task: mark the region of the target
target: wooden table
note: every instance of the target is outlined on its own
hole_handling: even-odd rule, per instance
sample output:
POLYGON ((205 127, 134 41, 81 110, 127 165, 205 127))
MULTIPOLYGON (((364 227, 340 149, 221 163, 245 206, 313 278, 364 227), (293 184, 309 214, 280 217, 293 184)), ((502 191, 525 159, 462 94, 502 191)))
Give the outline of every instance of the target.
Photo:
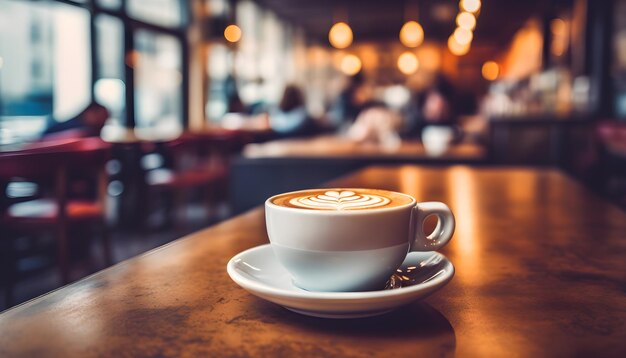
POLYGON ((318 137, 294 139, 284 139, 258 144, 250 144, 245 147, 241 156, 232 160, 232 189, 230 195, 235 213, 247 210, 260 204, 268 197, 279 193, 312 187, 370 165, 424 164, 433 165, 465 164, 480 165, 487 162, 487 149, 480 145, 469 143, 451 145, 447 152, 440 156, 428 156, 420 141, 404 141, 398 148, 386 148, 379 145, 357 143, 343 137, 331 135, 323 135, 318 137), (250 185, 250 178, 254 178, 255 185, 250 185))
POLYGON ((423 302, 416 302, 400 310, 375 318, 339 321, 302 316, 252 296, 230 280, 224 266, 234 254, 267 241, 261 208, 117 265, 78 282, 0 314, 0 356, 258 356, 262 357, 379 356, 537 356, 623 356, 626 348, 626 214, 592 194, 556 170, 470 168, 463 166, 428 168, 405 166, 392 168, 372 167, 331 183, 332 186, 367 186, 398 190, 414 195, 418 200, 440 200, 449 204, 457 217, 457 229, 453 241, 443 250, 458 270, 450 284, 423 302))
POLYGON ((445 154, 438 156, 428 156, 420 141, 404 141, 397 147, 387 147, 370 143, 358 143, 343 137, 331 135, 325 135, 317 137, 301 139, 283 139, 260 144, 249 144, 244 149, 243 154, 244 158, 296 158, 300 159, 313 158, 322 158, 330 160, 339 158, 356 159, 387 159, 406 162, 415 161, 426 162, 431 161, 436 162, 447 161, 466 162, 483 161, 486 156, 486 149, 476 144, 466 143, 452 145, 445 154))

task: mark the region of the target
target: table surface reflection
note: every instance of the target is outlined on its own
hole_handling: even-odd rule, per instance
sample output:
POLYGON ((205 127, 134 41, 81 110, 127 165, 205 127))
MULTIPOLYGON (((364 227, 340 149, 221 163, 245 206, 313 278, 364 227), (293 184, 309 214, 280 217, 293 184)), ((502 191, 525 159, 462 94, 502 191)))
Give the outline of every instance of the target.
POLYGON ((404 356, 446 356, 456 354, 463 356, 619 356, 626 351, 626 214, 555 170, 470 168, 462 165, 444 168, 400 167, 371 167, 329 184, 329 186, 376 187, 401 191, 415 196, 419 201, 438 200, 448 203, 457 216, 457 228, 453 241, 441 251, 456 265, 456 275, 450 284, 425 300, 377 318, 337 321, 301 316, 252 296, 229 280, 224 266, 231 257, 242 250, 267 242, 262 209, 257 209, 120 264, 0 314, 0 356, 24 355, 87 356, 404 356))

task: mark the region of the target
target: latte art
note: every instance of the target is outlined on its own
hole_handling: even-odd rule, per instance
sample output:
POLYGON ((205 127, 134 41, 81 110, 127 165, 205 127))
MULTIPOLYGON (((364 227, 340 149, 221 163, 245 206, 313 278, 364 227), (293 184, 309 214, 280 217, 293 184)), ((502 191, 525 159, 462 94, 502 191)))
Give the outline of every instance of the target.
POLYGON ((385 190, 360 188, 333 188, 331 189, 315 189, 292 192, 281 194, 271 198, 270 200, 272 204, 288 208, 308 210, 327 211, 354 211, 369 210, 393 208, 408 205, 416 202, 413 198, 404 194, 385 190))
POLYGON ((353 191, 327 191, 322 194, 314 195, 309 195, 293 198, 288 202, 295 207, 314 209, 339 210, 362 209, 367 209, 385 206, 390 203, 390 199, 385 197, 373 194, 358 194, 353 191))

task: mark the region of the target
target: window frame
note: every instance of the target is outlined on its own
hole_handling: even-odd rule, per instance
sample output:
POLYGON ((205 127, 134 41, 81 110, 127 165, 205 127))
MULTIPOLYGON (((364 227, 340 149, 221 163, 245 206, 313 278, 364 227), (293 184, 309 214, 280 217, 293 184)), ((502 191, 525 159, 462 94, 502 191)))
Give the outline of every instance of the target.
POLYGON ((124 80, 126 89, 125 94, 125 108, 126 117, 123 121, 124 126, 128 128, 134 128, 136 124, 135 105, 135 82, 134 69, 126 58, 135 51, 134 41, 135 33, 139 30, 144 30, 158 34, 163 34, 171 36, 177 39, 181 46, 182 80, 181 107, 182 111, 181 116, 183 128, 187 128, 189 120, 189 57, 190 49, 187 40, 187 30, 191 21, 190 3, 185 0, 178 0, 181 7, 181 22, 180 26, 169 27, 151 23, 130 17, 127 11, 127 0, 121 0, 120 8, 116 10, 100 6, 97 0, 87 0, 83 2, 77 2, 70 0, 51 0, 51 1, 87 9, 90 14, 90 43, 91 73, 91 98, 94 98, 95 84, 98 78, 98 69, 99 49, 95 22, 99 15, 107 15, 118 19, 122 22, 124 37, 124 80))

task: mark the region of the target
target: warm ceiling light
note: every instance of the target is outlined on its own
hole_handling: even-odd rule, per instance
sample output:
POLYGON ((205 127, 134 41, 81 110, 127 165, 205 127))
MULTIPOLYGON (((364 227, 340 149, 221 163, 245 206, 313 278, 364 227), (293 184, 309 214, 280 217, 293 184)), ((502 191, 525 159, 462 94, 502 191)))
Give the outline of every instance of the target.
POLYGON ((465 29, 461 28, 457 28, 452 35, 457 43, 461 45, 469 45, 473 39, 473 35, 472 31, 465 29))
POLYGON ((125 57, 125 61, 126 65, 132 68, 134 68, 141 61, 141 57, 140 53, 136 50, 132 50, 127 53, 125 57))
POLYGON ((566 23, 562 19, 558 18, 552 20, 550 25, 551 31, 554 36, 562 36, 566 34, 566 27, 567 27, 566 23))
POLYGON ((350 76, 356 75, 361 69, 362 64, 360 58, 355 55, 349 54, 344 56, 341 62, 340 68, 343 73, 350 76))
POLYGON ((371 69, 377 69, 379 62, 379 54, 376 47, 371 45, 364 45, 359 48, 359 57, 362 63, 362 67, 364 70, 371 69))
POLYGON ((398 68, 402 73, 406 75, 410 75, 414 73, 418 70, 419 66, 419 62, 415 54, 407 51, 401 54, 398 59, 397 64, 398 68))
POLYGON ((439 69, 441 64, 441 57, 439 48, 433 45, 424 45, 417 50, 417 55, 419 62, 420 68, 429 71, 435 71, 439 69))
POLYGON ((460 3, 460 8, 465 11, 473 13, 475 13, 479 11, 481 7, 481 1, 479 0, 461 0, 460 3))
POLYGON ((353 38, 353 33, 350 27, 347 23, 343 22, 338 22, 333 25, 330 30, 328 35, 330 44, 334 47, 340 49, 346 48, 352 44, 353 38))
POLYGON ((470 48, 470 43, 464 44, 466 45, 460 44, 455 40, 455 39, 453 35, 451 35, 448 40, 448 49, 449 49, 451 53, 457 56, 462 56, 468 53, 470 48))
POLYGON ((489 81, 493 81, 497 79, 500 71, 499 66, 496 62, 492 61, 488 61, 483 64, 482 69, 482 77, 489 81))
POLYGON ((413 48, 419 46, 423 42, 424 38, 424 32, 422 26, 418 22, 414 21, 408 21, 401 28, 399 36, 400 40, 405 46, 413 48))
POLYGON ((475 16, 471 13, 467 12, 460 12, 456 18, 456 22, 459 27, 470 31, 474 29, 476 25, 476 20, 475 16))
POLYGON ((236 25, 232 24, 228 26, 227 26, 224 31, 224 36, 226 40, 232 43, 238 42, 241 39, 242 33, 241 29, 236 25))

